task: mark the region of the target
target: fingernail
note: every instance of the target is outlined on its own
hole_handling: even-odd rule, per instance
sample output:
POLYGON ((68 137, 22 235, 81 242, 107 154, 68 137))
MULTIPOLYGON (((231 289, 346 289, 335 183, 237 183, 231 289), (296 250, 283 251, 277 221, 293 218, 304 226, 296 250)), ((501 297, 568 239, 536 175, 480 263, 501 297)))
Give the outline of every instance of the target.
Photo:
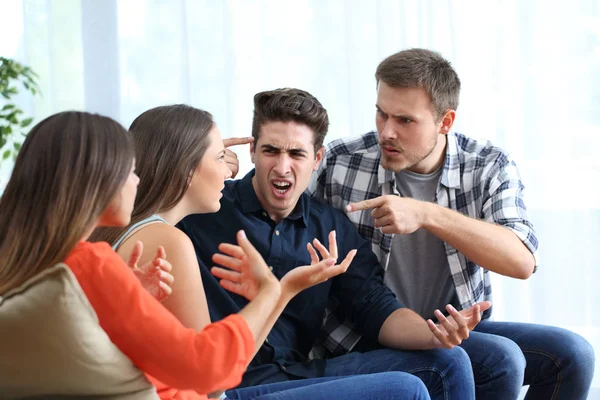
POLYGON ((240 230, 239 233, 240 237, 246 239, 246 235, 244 230, 240 230))
POLYGON ((352 207, 349 205, 347 205, 346 208, 346 210, 350 212, 351 210, 352 212, 352 207))

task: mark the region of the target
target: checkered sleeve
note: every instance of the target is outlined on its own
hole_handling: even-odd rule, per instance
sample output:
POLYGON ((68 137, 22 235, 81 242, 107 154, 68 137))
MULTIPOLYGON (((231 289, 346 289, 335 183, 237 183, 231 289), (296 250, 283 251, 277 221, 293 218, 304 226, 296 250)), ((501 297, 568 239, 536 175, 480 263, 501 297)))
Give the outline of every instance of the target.
POLYGON ((524 198, 524 186, 521 180, 517 165, 512 161, 507 159, 505 163, 497 162, 486 183, 489 195, 483 205, 482 211, 484 220, 502 225, 513 231, 530 251, 534 256, 536 263, 535 271, 538 265, 538 259, 537 255, 538 245, 538 241, 532 224, 528 218, 524 198))

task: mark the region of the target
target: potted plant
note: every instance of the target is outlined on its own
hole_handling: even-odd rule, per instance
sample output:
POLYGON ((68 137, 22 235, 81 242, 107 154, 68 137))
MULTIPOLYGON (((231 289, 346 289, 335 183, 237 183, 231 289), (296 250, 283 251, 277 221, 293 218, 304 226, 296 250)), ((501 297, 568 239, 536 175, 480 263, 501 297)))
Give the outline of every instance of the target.
POLYGON ((26 129, 31 123, 33 118, 25 116, 23 111, 14 103, 13 97, 19 93, 19 87, 22 86, 28 91, 35 95, 39 92, 39 87, 37 82, 38 76, 31 68, 8 58, 0 57, 0 103, 0 161, 8 160, 11 156, 15 158, 27 133, 26 129))

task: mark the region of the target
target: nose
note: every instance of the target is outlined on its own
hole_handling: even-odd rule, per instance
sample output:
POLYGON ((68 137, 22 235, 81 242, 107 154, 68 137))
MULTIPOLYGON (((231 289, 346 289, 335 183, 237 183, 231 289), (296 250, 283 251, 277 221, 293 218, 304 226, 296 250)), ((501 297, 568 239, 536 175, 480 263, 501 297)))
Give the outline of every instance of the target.
POLYGON ((275 172, 281 176, 285 176, 286 175, 290 172, 291 162, 290 157, 286 154, 281 154, 278 159, 273 169, 274 171, 275 172))
POLYGON ((224 172, 224 180, 231 178, 231 177, 233 174, 229 167, 228 167, 226 163, 223 163, 224 167, 225 165, 224 172))
POLYGON ((384 122, 383 128, 380 133, 380 136, 382 140, 392 140, 396 139, 396 133, 393 126, 393 121, 390 120, 392 119, 388 119, 388 120, 384 122))

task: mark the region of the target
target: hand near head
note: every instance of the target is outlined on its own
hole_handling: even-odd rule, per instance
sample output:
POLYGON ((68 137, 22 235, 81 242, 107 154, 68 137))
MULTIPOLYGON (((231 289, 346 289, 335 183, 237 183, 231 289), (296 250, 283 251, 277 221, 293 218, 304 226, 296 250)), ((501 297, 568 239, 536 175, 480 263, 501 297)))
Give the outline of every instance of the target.
POLYGON ((429 203, 409 198, 401 197, 394 195, 386 195, 346 205, 346 211, 349 212, 372 209, 371 214, 374 220, 374 228, 381 228, 382 232, 386 234, 410 234, 423 227, 426 211, 426 207, 429 203))
POLYGON ((427 320, 428 325, 433 334, 433 342, 436 348, 451 348, 461 344, 463 340, 467 339, 470 333, 481 320, 481 313, 491 307, 491 302, 485 301, 476 304, 469 308, 459 312, 451 305, 447 304, 446 309, 449 313, 449 317, 447 319, 439 310, 435 310, 434 314, 440 323, 436 324, 431 320, 427 320))
POLYGON ((223 254, 218 253, 213 255, 212 261, 227 268, 227 269, 215 266, 210 270, 217 278, 221 279, 220 283, 222 287, 229 291, 244 297, 249 300, 254 299, 259 292, 264 289, 272 289, 275 285, 279 289, 279 282, 269 269, 261 255, 254 247, 247 238, 244 231, 239 231, 237 235, 238 246, 222 242, 219 246, 219 249, 223 254))
POLYGON ((223 139, 223 144, 225 148, 225 161, 228 167, 232 173, 231 178, 235 178, 235 177, 239 171, 239 161, 236 153, 229 149, 228 147, 253 143, 254 139, 251 137, 236 137, 232 138, 223 139))
POLYGON ((336 265, 338 253, 335 231, 331 231, 329 235, 329 250, 315 238, 313 241, 314 246, 310 243, 307 244, 307 249, 311 257, 311 265, 299 267, 295 268, 287 273, 281 280, 282 292, 286 293, 291 297, 295 296, 299 292, 343 273, 348 269, 357 251, 353 250, 349 252, 341 263, 336 265), (315 250, 316 246, 323 260, 319 260, 319 256, 315 250))
POLYGON ((140 267, 137 265, 143 253, 143 243, 140 241, 136 241, 129 260, 128 265, 139 280, 144 288, 155 298, 160 301, 168 297, 172 292, 171 286, 175 278, 171 275, 172 265, 166 259, 165 249, 161 246, 158 247, 156 257, 152 260, 140 267))

